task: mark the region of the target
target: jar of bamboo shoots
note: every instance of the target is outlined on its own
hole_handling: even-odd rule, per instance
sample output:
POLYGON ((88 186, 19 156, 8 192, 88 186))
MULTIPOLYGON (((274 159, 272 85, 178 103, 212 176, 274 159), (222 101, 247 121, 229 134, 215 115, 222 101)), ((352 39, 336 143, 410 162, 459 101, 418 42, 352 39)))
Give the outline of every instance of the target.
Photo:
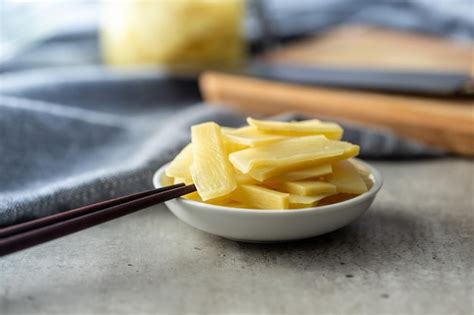
POLYGON ((104 1, 103 6, 101 30, 101 42, 103 57, 106 63, 113 65, 142 65, 147 64, 193 68, 224 67, 230 67, 239 65, 245 57, 245 47, 241 32, 241 23, 243 19, 245 7, 245 0, 123 0, 121 1, 104 1))

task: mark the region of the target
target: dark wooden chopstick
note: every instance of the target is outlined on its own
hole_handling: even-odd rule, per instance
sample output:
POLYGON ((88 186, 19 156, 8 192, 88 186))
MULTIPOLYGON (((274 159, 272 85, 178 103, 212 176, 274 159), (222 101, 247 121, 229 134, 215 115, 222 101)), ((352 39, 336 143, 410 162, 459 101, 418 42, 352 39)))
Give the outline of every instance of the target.
POLYGON ((174 188, 185 186, 181 183, 175 185, 159 188, 115 198, 93 204, 70 210, 54 214, 44 217, 32 220, 3 228, 0 228, 0 238, 6 237, 23 232, 68 219, 110 207, 116 205, 164 191, 174 188))
POLYGON ((63 216, 59 219, 57 217, 53 219, 47 224, 36 223, 27 228, 19 227, 17 233, 11 234, 11 228, 8 236, 0 238, 0 256, 2 256, 46 242, 117 218, 137 211, 155 204, 163 202, 195 191, 196 191, 195 185, 174 185, 155 190, 136 194, 107 201, 92 205, 87 209, 81 208, 70 210, 76 215, 70 215, 64 214, 70 211, 62 212, 63 216), (109 205, 104 207, 104 203, 109 205))

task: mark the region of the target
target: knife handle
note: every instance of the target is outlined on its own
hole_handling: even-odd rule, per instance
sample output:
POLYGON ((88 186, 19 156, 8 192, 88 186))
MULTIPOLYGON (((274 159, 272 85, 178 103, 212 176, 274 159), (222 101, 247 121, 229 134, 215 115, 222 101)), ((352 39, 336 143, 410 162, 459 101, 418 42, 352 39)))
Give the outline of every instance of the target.
POLYGON ((300 86, 296 85, 217 72, 207 72, 200 76, 200 87, 202 95, 208 103, 218 106, 225 106, 249 114, 275 115, 285 112, 297 112, 312 116, 326 117, 346 120, 372 127, 388 128, 400 136, 405 137, 455 153, 467 156, 474 156, 474 102, 470 99, 449 99, 385 94, 350 90, 300 86))

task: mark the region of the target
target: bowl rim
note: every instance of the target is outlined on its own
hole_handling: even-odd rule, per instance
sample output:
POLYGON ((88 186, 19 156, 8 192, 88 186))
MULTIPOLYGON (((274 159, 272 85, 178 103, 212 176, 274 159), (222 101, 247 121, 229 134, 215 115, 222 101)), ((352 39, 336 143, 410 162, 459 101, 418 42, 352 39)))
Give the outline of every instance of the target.
MULTIPOLYGON (((177 200, 195 207, 203 208, 210 210, 223 211, 221 210, 230 211, 236 213, 246 213, 267 215, 270 214, 284 215, 293 214, 302 214, 316 211, 319 212, 323 212, 335 210, 347 205, 359 203, 375 196, 381 188, 383 184, 383 177, 379 171, 368 163, 354 157, 353 160, 365 167, 370 171, 370 178, 373 182, 372 187, 366 192, 351 199, 329 205, 295 209, 268 209, 246 208, 230 207, 210 204, 202 202, 180 198, 173 199, 169 201, 177 200)), ((170 162, 167 162, 160 167, 153 175, 152 182, 154 187, 157 188, 163 187, 160 180, 170 162)))

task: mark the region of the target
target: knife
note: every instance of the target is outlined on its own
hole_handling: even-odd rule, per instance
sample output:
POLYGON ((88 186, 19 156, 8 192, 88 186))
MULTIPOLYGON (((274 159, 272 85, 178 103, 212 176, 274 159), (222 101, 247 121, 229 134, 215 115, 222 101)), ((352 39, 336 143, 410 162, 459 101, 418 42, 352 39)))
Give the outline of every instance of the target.
POLYGON ((473 79, 469 74, 458 72, 391 71, 359 68, 345 68, 315 67, 317 66, 305 67, 292 65, 263 62, 255 62, 244 68, 236 71, 238 74, 276 81, 280 81, 299 84, 343 88, 378 91, 382 92, 442 96, 472 95, 473 89, 473 79))

